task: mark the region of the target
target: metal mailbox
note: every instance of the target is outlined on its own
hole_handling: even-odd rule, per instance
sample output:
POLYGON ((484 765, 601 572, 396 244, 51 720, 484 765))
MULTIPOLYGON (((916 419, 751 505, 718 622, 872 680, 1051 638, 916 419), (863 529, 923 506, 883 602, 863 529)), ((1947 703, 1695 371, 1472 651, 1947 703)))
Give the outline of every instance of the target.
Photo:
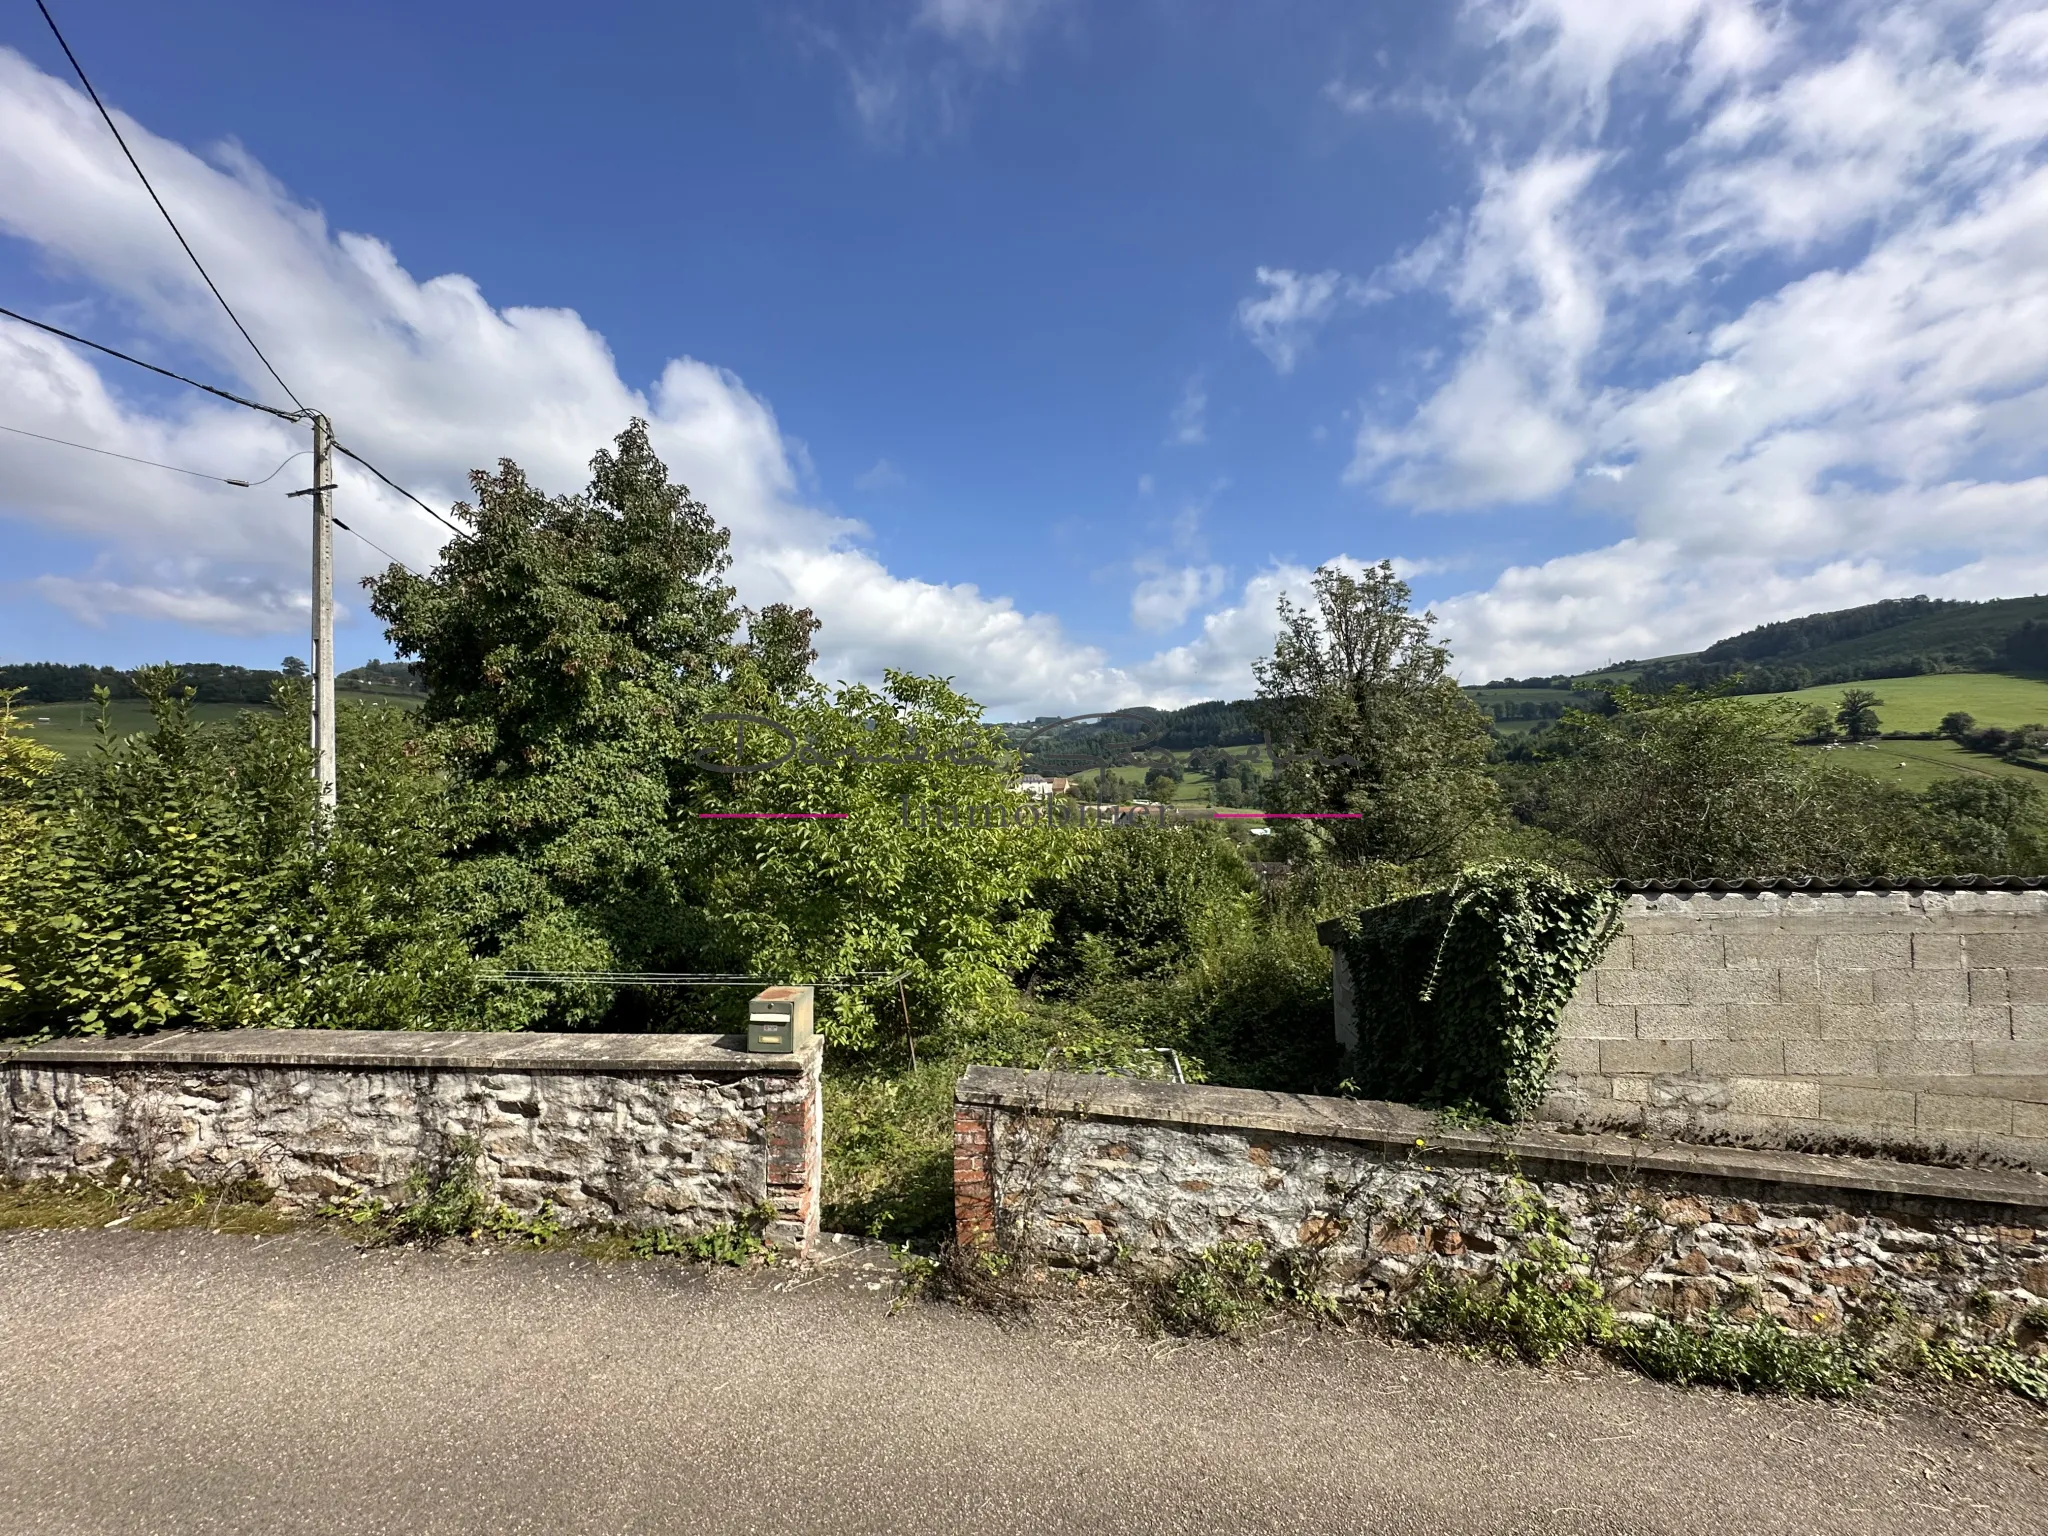
POLYGON ((747 1048, 750 1052, 788 1054, 804 1050, 813 1039, 814 989, 810 986, 776 986, 764 990, 751 999, 749 1006, 747 1048))

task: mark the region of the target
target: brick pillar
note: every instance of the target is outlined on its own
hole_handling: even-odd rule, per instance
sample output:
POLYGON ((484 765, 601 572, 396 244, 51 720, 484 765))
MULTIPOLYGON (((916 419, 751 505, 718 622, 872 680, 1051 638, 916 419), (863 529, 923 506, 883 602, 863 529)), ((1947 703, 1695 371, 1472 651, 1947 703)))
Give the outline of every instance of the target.
POLYGON ((990 1106, 956 1104, 954 1136, 955 1242, 962 1248, 987 1248, 995 1241, 995 1193, 992 1179, 990 1137, 993 1110, 990 1106))
POLYGON ((815 1055, 789 1098, 768 1107, 764 1121, 767 1141, 766 1200, 775 1212, 763 1235, 778 1248, 804 1253, 810 1250, 819 1231, 822 1164, 821 1050, 815 1055))

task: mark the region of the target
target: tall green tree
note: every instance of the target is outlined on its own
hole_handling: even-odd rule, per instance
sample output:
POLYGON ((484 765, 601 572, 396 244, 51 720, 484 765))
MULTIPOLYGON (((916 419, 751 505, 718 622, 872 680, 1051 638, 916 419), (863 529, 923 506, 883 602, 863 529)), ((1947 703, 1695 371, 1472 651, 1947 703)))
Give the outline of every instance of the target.
POLYGON ((1341 862, 1396 864, 1429 874, 1454 869, 1500 825, 1500 799, 1487 767, 1491 746, 1486 719, 1466 698, 1449 672, 1450 650, 1435 639, 1433 614, 1411 612, 1412 592, 1386 561, 1355 576, 1336 566, 1321 567, 1313 577, 1314 607, 1300 609, 1283 597, 1274 653, 1256 664, 1259 718, 1272 737, 1278 767, 1265 793, 1272 810, 1354 813, 1355 819, 1289 824, 1289 842, 1318 844, 1341 862))
POLYGON ((1885 702, 1873 691, 1861 688, 1848 688, 1841 693, 1835 717, 1845 736, 1851 741, 1859 742, 1878 736, 1881 722, 1875 710, 1885 702))
MULTIPOLYGON (((425 712, 452 783, 452 843, 477 952, 510 969, 684 969, 706 938, 699 898, 680 878, 691 866, 680 841, 708 778, 693 761, 693 722, 724 699, 740 673, 763 698, 806 686, 813 619, 779 607, 754 616, 752 636, 726 582, 729 534, 667 471, 637 419, 592 460, 590 485, 580 495, 545 495, 510 461, 471 477, 476 500, 454 510, 467 529, 424 577, 395 566, 370 582, 373 609, 429 689, 425 712)), ((609 991, 591 988, 565 993, 508 993, 502 1007, 514 1021, 594 1022, 612 1008, 609 991)))

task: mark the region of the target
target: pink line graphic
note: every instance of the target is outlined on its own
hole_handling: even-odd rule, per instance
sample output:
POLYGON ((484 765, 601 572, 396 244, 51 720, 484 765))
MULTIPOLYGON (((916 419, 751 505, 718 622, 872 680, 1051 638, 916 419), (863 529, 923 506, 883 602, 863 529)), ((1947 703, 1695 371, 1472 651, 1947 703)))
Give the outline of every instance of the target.
POLYGON ((1212 812, 1212 818, 1220 819, 1362 819, 1362 813, 1275 813, 1253 812, 1212 812))
POLYGON ((851 813, 785 812, 731 812, 727 813, 695 813, 698 819, 844 819, 851 813))

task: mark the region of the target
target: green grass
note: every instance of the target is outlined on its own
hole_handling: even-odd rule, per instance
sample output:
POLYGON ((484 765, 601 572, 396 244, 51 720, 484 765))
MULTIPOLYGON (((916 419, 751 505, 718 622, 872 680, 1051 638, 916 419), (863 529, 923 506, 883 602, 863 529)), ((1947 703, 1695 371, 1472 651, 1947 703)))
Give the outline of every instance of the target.
POLYGON ((1979 726, 2013 727, 2026 724, 2048 723, 2048 680, 1993 673, 1939 673, 1908 677, 1878 679, 1851 684, 1832 684, 1766 697, 1788 700, 1800 705, 1817 704, 1833 710, 1846 687, 1867 688, 1885 702, 1876 708, 1883 730, 1934 731, 1945 714, 1959 710, 1971 714, 1979 726))
MULTIPOLYGON (((16 715, 26 723, 31 738, 73 759, 83 757, 93 746, 98 705, 90 701, 49 704, 16 704, 16 715)), ((109 707, 111 725, 116 735, 125 736, 147 731, 153 726, 146 699, 114 699, 109 707)), ((240 703, 194 703, 191 716, 200 724, 230 722, 246 710, 268 708, 240 703)), ((339 702, 358 701, 380 707, 417 708, 422 701, 419 696, 339 690, 339 702)))
POLYGON ((1881 741, 1868 746, 1802 750, 1826 753, 1828 759, 1917 792, 1952 777, 1973 775, 2018 778, 2037 785, 2048 793, 2048 774, 1986 755, 1969 752, 1953 741, 1881 741))

